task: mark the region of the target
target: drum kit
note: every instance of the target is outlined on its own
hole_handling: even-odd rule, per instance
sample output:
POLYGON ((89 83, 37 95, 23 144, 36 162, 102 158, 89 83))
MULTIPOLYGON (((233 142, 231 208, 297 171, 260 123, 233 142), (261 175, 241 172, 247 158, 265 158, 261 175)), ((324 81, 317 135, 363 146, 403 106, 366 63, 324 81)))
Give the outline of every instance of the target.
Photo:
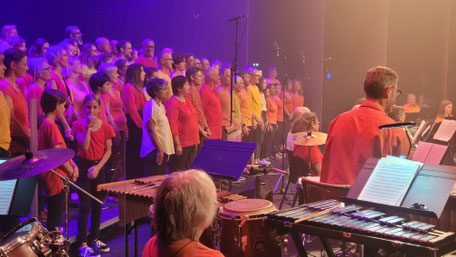
MULTIPOLYGON (((69 256, 68 213, 68 202, 65 203, 65 238, 62 234, 62 228, 55 231, 49 231, 35 218, 31 218, 22 223, 15 228, 4 235, 0 239, 0 257, 36 256, 41 257, 46 257, 69 256)), ((60 166, 73 158, 75 152, 71 149, 55 148, 31 152, 27 152, 26 154, 9 159, 5 162, 0 164, 0 180, 10 180, 36 176, 49 170, 62 179, 66 193, 66 201, 68 201, 69 184, 73 186, 102 205, 101 201, 72 182, 68 177, 64 177, 52 169, 60 166)))

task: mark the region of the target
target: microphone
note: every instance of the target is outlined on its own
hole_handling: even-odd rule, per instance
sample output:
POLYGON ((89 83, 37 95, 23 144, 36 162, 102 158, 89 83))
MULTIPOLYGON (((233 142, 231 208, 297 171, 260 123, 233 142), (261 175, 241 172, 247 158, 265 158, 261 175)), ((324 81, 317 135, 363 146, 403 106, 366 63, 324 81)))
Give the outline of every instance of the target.
POLYGON ((397 123, 387 124, 379 126, 379 129, 383 129, 398 128, 405 128, 413 126, 417 123, 413 122, 399 122, 401 123, 397 123))
POLYGON ((277 42, 275 41, 274 40, 273 44, 277 58, 280 54, 280 50, 281 50, 277 42))
POLYGON ((228 22, 236 21, 241 19, 245 17, 247 17, 247 15, 243 14, 245 15, 243 15, 229 19, 228 22))
POLYGON ((303 52, 299 52, 299 54, 301 58, 301 63, 304 64, 306 63, 307 57, 308 56, 305 56, 303 52))

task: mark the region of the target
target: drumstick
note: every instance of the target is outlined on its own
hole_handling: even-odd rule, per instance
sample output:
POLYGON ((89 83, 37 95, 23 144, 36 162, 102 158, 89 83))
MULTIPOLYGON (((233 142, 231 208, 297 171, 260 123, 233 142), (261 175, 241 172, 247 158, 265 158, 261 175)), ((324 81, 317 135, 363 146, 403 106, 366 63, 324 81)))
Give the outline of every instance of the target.
POLYGON ((335 206, 319 212, 302 218, 296 220, 294 223, 297 223, 314 218, 325 214, 334 209, 335 209, 339 208, 344 207, 344 203, 341 203, 335 206))

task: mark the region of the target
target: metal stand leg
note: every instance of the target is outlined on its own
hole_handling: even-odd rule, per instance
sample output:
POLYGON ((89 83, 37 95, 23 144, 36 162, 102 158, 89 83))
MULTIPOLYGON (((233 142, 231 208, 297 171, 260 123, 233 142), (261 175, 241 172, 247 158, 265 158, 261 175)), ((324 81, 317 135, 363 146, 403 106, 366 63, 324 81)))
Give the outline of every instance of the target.
POLYGON ((134 253, 135 251, 135 257, 138 257, 138 231, 137 227, 138 227, 136 223, 134 222, 135 223, 134 226, 134 230, 135 236, 134 240, 135 246, 134 253))
POLYGON ((303 257, 307 257, 308 256, 306 251, 302 243, 301 237, 299 236, 297 232, 290 232, 290 236, 291 235, 296 248, 298 251, 299 256, 303 257))
POLYGON ((320 239, 326 252, 328 256, 329 257, 335 257, 335 255, 332 248, 326 238, 322 237, 320 237, 320 239))
POLYGON ((288 182, 285 188, 285 190, 283 194, 283 196, 281 202, 279 206, 279 209, 281 209, 284 201, 286 197, 287 192, 290 184, 290 182, 288 182))
POLYGON ((130 226, 131 226, 130 224, 126 224, 125 227, 125 257, 128 257, 129 251, 129 238, 130 226))

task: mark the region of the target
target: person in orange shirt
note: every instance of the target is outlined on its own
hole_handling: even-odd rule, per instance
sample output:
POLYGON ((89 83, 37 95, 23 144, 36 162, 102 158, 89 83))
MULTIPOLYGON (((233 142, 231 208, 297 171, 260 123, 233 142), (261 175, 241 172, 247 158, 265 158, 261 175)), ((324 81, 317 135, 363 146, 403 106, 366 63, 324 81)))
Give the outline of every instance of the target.
POLYGON ((394 71, 386 67, 379 66, 370 69, 367 73, 364 84, 364 89, 367 99, 359 108, 344 113, 335 118, 331 123, 329 128, 327 141, 322 163, 321 182, 336 184, 346 184, 353 185, 361 169, 367 160, 372 157, 377 158, 385 157, 387 155, 393 155, 397 156, 407 154, 409 147, 409 142, 403 129, 396 128, 381 130, 379 126, 396 122, 386 115, 393 107, 397 97, 401 94, 397 84, 398 76, 394 71))
POLYGON ((261 137, 263 130, 263 120, 261 114, 261 99, 259 87, 256 85, 259 81, 261 77, 259 71, 255 68, 251 66, 246 66, 244 69, 249 72, 250 77, 250 81, 246 85, 246 89, 249 95, 250 99, 252 114, 252 129, 251 133, 253 142, 259 143, 255 153, 255 163, 259 162, 260 152, 262 145, 262 137, 261 137))
POLYGON ((421 111, 421 107, 416 104, 416 95, 414 94, 408 94, 407 99, 407 103, 404 105, 403 106, 405 113, 418 113, 421 111))
POLYGON ((243 82, 241 88, 237 94, 239 100, 242 119, 242 141, 247 142, 254 142, 253 134, 252 129, 252 120, 253 114, 251 106, 251 99, 246 88, 245 87, 249 80, 250 82, 250 74, 246 71, 241 71, 240 74, 242 81, 238 81, 238 83, 243 82))
POLYGON ((448 100, 443 100, 440 104, 438 114, 435 120, 435 124, 436 123, 442 122, 446 117, 452 117, 452 102, 448 100))
POLYGON ((219 97, 222 109, 222 140, 227 140, 227 133, 228 133, 226 129, 230 127, 231 123, 231 97, 230 92, 231 74, 231 70, 228 68, 221 70, 221 83, 216 89, 218 96, 219 97))
POLYGON ((215 185, 210 177, 205 172, 198 170, 188 170, 186 171, 173 173, 162 182, 157 190, 154 205, 150 207, 153 217, 153 224, 156 235, 147 242, 142 254, 143 257, 187 257, 191 256, 206 257, 224 257, 219 251, 208 248, 199 242, 202 232, 212 223, 217 211, 217 197, 215 185), (181 203, 177 209, 175 203, 181 203))
POLYGON ((172 50, 168 48, 166 48, 158 55, 158 60, 160 67, 159 66, 157 77, 166 80, 168 83, 169 92, 168 99, 173 95, 172 92, 171 79, 170 74, 171 76, 172 67, 174 63, 172 54, 172 50))
POLYGON ((277 108, 278 110, 277 104, 275 100, 271 95, 271 91, 274 90, 273 85, 268 85, 264 92, 266 100, 267 110, 266 114, 268 122, 266 127, 265 125, 266 133, 263 144, 260 158, 262 159, 270 156, 276 153, 275 147, 274 140, 277 136, 278 127, 277 124, 277 108))
POLYGON ((291 113, 298 107, 300 107, 304 106, 304 100, 302 84, 301 80, 297 79, 296 78, 293 82, 292 94, 293 106, 293 110, 291 113))

